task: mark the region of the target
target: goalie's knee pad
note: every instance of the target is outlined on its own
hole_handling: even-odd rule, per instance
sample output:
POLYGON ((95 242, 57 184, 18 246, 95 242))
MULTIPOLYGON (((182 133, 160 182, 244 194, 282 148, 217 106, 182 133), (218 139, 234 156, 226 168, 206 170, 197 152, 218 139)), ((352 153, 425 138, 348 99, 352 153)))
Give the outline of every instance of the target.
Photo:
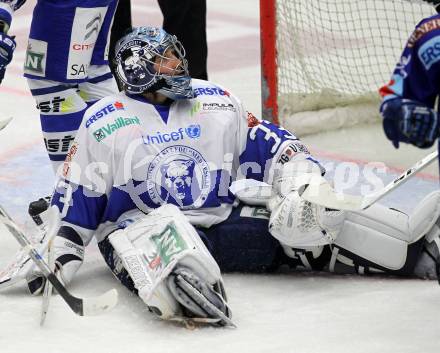
MULTIPOLYGON (((199 237, 197 232, 180 210, 174 205, 164 205, 131 224, 127 228, 116 231, 109 236, 109 240, 115 251, 132 280, 140 298, 148 305, 151 310, 164 319, 171 319, 185 316, 188 312, 181 309, 191 310, 183 304, 184 301, 178 295, 182 291, 178 291, 175 279, 179 276, 185 279, 191 278, 202 286, 201 295, 208 293, 213 297, 217 287, 222 283, 221 273, 217 264, 199 237), (179 268, 186 268, 185 276, 180 273, 179 268), (170 276, 175 280, 170 280, 170 276)), ((200 312, 193 312, 193 317, 197 316, 200 312)), ((218 293, 224 299, 224 293, 218 293)))
POLYGON ((375 204, 366 210, 359 212, 347 212, 345 223, 340 233, 333 244, 333 253, 330 265, 330 270, 335 270, 335 266, 339 263, 356 267, 359 272, 380 271, 391 272, 397 274, 409 275, 413 273, 425 241, 424 236, 430 233, 440 215, 440 192, 435 191, 424 198, 416 207, 412 213, 408 215, 400 211, 375 204))

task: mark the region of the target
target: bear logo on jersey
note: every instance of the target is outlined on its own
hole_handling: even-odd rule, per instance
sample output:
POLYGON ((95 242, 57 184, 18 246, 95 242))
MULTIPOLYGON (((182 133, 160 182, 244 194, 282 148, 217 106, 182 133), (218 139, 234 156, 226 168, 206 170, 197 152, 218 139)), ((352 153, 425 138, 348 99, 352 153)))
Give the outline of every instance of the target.
POLYGON ((147 177, 147 184, 148 194, 152 201, 157 204, 171 203, 183 209, 190 209, 199 207, 204 204, 211 189, 211 176, 208 164, 198 151, 187 146, 175 145, 164 149, 152 160, 148 168, 147 177))
POLYGON ((188 205, 193 203, 191 189, 193 179, 194 175, 194 170, 195 162, 191 160, 178 159, 170 162, 161 166, 161 170, 163 177, 165 181, 165 185, 168 193, 177 201, 181 201, 183 205, 188 205))

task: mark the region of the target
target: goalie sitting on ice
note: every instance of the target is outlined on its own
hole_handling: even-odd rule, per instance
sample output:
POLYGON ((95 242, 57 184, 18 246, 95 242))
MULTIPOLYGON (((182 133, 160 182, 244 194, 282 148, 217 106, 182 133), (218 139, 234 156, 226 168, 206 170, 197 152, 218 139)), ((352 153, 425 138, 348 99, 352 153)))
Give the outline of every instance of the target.
MULTIPOLYGON (((331 210, 303 201, 300 192, 313 175, 325 173, 319 163, 309 153, 306 147, 290 132, 267 121, 260 121, 245 111, 239 100, 224 88, 207 81, 190 79, 183 49, 178 40, 159 28, 141 27, 124 36, 117 45, 118 74, 125 85, 125 92, 104 98, 88 110, 64 166, 64 171, 52 199, 52 208, 58 208, 62 219, 52 248, 60 279, 69 283, 82 263, 84 248, 95 235, 104 260, 121 283, 139 296, 152 311, 163 319, 194 318, 210 320, 221 325, 229 322, 231 312, 227 304, 221 273, 230 271, 251 272, 271 271, 283 264, 294 266, 300 265, 319 270, 326 266, 332 271, 342 264, 351 266, 359 272, 380 271, 405 275, 435 275, 439 229, 436 222, 440 214, 440 195, 437 191, 427 196, 410 216, 376 204, 366 211, 354 213, 331 210), (238 192, 247 203, 242 202, 228 190, 232 182, 244 178, 272 184, 272 195, 267 208, 251 205, 265 202, 257 196, 249 198, 249 193, 238 192)), ((31 292, 40 293, 44 280, 36 273, 30 271, 27 275, 31 292)))

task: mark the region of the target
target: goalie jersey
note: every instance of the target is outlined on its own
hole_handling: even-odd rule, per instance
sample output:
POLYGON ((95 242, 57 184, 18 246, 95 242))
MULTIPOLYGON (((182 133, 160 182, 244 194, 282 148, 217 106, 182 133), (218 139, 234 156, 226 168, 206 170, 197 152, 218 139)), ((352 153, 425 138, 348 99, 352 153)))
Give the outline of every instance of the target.
POLYGON ((220 86, 201 80, 191 80, 195 98, 175 101, 170 105, 152 105, 140 95, 128 95, 121 93, 104 98, 87 110, 77 136, 68 154, 52 201, 61 211, 64 224, 73 227, 87 243, 95 232, 99 241, 116 228, 124 226, 125 215, 136 209, 146 213, 166 203, 174 204, 180 208, 194 225, 207 227, 225 220, 231 212, 235 199, 228 189, 232 181, 238 178, 249 178, 270 183, 274 166, 296 158, 313 160, 307 149, 296 137, 286 130, 266 121, 261 121, 245 110, 239 100, 220 86))
POLYGON ((435 100, 440 92, 440 15, 438 14, 421 21, 416 27, 414 31, 408 40, 402 54, 399 62, 396 66, 390 82, 380 89, 380 94, 384 97, 384 101, 396 98, 404 98, 414 100, 423 103, 430 108, 434 108, 435 100))

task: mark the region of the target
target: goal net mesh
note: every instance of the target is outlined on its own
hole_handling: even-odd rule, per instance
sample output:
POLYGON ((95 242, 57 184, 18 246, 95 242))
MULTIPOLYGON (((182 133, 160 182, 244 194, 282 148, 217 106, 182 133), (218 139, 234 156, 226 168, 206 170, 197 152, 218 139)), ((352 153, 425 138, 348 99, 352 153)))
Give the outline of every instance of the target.
POLYGON ((346 109, 351 106, 368 107, 367 115, 377 116, 379 99, 378 88, 388 82, 406 41, 420 20, 435 13, 434 7, 422 1, 412 0, 278 0, 276 5, 277 37, 277 63, 279 116, 282 122, 289 121, 295 125, 294 130, 308 133, 322 130, 325 126, 314 126, 326 122, 324 118, 309 118, 301 114, 296 119, 292 116, 299 112, 314 111, 329 108, 344 108, 330 123, 332 128, 353 125, 371 117, 364 118, 355 111, 346 109))

